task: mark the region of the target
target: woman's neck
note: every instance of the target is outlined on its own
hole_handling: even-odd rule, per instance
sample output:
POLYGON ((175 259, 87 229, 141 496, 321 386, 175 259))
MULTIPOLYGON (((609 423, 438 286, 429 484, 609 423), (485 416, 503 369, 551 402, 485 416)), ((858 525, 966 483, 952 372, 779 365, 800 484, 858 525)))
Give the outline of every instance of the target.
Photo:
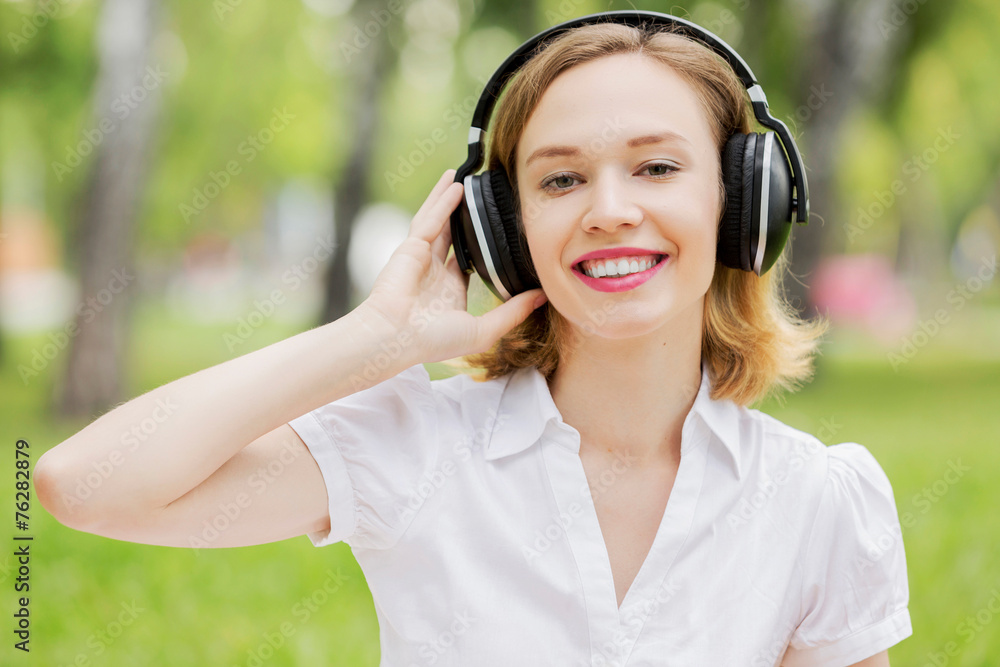
POLYGON ((681 432, 684 421, 692 406, 701 384, 702 300, 660 329, 646 335, 624 339, 609 339, 593 334, 583 334, 573 352, 561 361, 549 384, 553 399, 565 422, 581 433, 581 456, 613 458, 627 456, 636 465, 644 467, 679 463, 681 432))

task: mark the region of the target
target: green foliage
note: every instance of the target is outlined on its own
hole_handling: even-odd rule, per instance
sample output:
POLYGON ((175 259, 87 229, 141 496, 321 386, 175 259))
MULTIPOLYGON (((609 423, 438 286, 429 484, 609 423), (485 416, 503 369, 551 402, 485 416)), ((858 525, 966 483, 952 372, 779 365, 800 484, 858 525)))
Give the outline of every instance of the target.
MULTIPOLYGON (((162 5, 159 34, 152 46, 151 62, 168 73, 137 238, 143 253, 172 255, 193 235, 210 230, 232 235, 259 228, 270 196, 287 180, 306 173, 334 183, 348 157, 356 92, 355 66, 374 55, 371 47, 361 47, 353 58, 348 52, 368 14, 389 4, 372 3, 355 12, 325 17, 298 3, 195 2, 176 0, 162 5), (203 211, 185 221, 183 211, 232 160, 241 169, 203 211), (275 109, 285 109, 295 117, 262 151, 240 152, 247 139, 267 127, 275 109)), ((879 219, 880 230, 844 246, 848 251, 887 250, 902 224, 939 229, 950 239, 969 211, 989 189, 1000 163, 1000 109, 995 84, 1000 12, 991 0, 965 0, 955 3, 923 3, 883 33, 899 42, 884 93, 875 94, 845 130, 847 147, 837 168, 847 217, 900 175, 906 159, 931 147, 939 129, 953 125, 962 137, 914 187, 914 205, 879 219), (853 139, 856 133, 880 138, 872 144, 853 139)), ((589 12, 635 7, 627 1, 541 0, 534 2, 457 3, 457 34, 443 9, 452 5, 413 2, 414 8, 391 15, 386 29, 402 63, 391 71, 378 113, 379 131, 372 167, 373 195, 414 211, 439 173, 464 161, 467 123, 484 74, 499 64, 508 49, 545 27, 589 12), (455 73, 445 85, 430 85, 414 72, 440 71, 447 66, 455 73), (395 183, 389 175, 410 161, 412 174, 395 183), (419 140, 434 148, 410 160, 419 140)), ((99 2, 84 0, 51 17, 27 39, 12 40, 31 15, 32 3, 0 3, 0 21, 9 28, 0 48, 0 161, 21 164, 26 150, 40 153, 45 207, 69 245, 91 158, 65 176, 53 168, 110 110, 93 108, 92 89, 97 70, 94 42, 99 2)), ((730 0, 669 5, 655 2, 647 8, 689 16, 716 31, 744 53, 766 87, 775 114, 794 121, 810 83, 800 79, 812 53, 801 35, 802 10, 785 3, 730 0)), ((795 129, 808 138, 808 120, 797 120, 795 129)))

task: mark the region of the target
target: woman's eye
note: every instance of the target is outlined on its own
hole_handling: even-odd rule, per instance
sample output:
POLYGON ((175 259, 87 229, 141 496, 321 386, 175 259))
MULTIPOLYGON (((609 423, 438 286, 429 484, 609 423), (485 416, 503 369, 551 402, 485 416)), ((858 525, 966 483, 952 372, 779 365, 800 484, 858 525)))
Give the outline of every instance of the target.
MULTIPOLYGON (((570 174, 563 173, 551 176, 543 181, 540 186, 542 190, 552 192, 570 189, 578 179, 570 174)), ((679 169, 672 164, 664 162, 650 164, 644 167, 642 171, 648 171, 652 177, 665 177, 670 175, 679 169)))
POLYGON ((571 186, 576 179, 568 174, 557 174, 543 181, 541 186, 543 190, 557 190, 566 189, 571 186))
POLYGON ((677 170, 677 168, 670 164, 666 163, 653 163, 644 168, 649 171, 651 176, 665 176, 677 170))

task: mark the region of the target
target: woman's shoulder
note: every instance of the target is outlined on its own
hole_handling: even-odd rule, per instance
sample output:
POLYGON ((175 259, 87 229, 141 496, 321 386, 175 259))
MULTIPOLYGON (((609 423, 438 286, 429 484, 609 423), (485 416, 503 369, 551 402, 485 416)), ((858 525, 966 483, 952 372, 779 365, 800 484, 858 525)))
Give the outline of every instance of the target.
POLYGON ((809 495, 817 506, 824 494, 828 501, 837 496, 845 502, 885 504, 886 499, 892 501, 892 487, 885 472, 868 447, 857 442, 843 441, 828 445, 823 441, 835 440, 843 426, 833 417, 821 418, 813 433, 793 427, 764 412, 749 408, 740 408, 741 454, 753 463, 745 468, 758 470, 760 474, 773 478, 782 474, 800 485, 803 493, 809 495))
POLYGON ((822 426, 813 433, 793 427, 760 410, 741 406, 737 409, 739 424, 741 456, 754 462, 764 471, 773 473, 775 468, 779 468, 791 461, 801 461, 795 468, 804 468, 808 473, 825 475, 828 462, 829 447, 823 443, 829 438, 828 430, 822 426))
POLYGON ((435 379, 429 382, 429 387, 440 413, 457 419, 479 421, 482 415, 492 410, 497 410, 504 392, 514 373, 487 380, 482 379, 465 372, 457 371, 452 375, 435 379))
POLYGON ((514 374, 510 374, 487 380, 471 373, 455 370, 450 376, 440 377, 431 381, 434 389, 441 396, 452 400, 459 401, 473 397, 492 395, 502 393, 503 389, 514 374))
POLYGON ((391 394, 439 401, 456 404, 469 404, 478 399, 485 400, 501 394, 512 374, 489 380, 482 380, 468 373, 457 371, 448 376, 433 378, 426 365, 422 363, 417 363, 374 385, 366 386, 356 393, 363 395, 391 394))

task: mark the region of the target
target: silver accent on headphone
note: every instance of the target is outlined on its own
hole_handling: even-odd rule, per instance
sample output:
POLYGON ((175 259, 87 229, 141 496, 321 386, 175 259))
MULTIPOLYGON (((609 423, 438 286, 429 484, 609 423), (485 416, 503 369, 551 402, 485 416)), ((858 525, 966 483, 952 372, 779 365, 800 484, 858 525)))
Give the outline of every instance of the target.
POLYGON ((506 301, 512 298, 503 285, 498 275, 490 252, 482 222, 479 216, 479 210, 476 204, 472 189, 472 175, 467 175, 463 180, 466 202, 481 253, 488 273, 494 287, 501 293, 501 297, 506 301))
POLYGON ((474 127, 470 127, 468 135, 468 144, 471 145, 479 142, 484 132, 480 128, 474 127))
POLYGON ((769 132, 763 135, 764 142, 761 193, 759 215, 757 250, 753 270, 756 275, 760 276, 767 236, 767 226, 769 195, 769 186, 771 167, 771 156, 774 137, 773 133, 769 132))
POLYGON ((762 102, 768 108, 768 104, 766 96, 762 88, 759 84, 756 84, 747 89, 748 94, 752 102, 762 102))

